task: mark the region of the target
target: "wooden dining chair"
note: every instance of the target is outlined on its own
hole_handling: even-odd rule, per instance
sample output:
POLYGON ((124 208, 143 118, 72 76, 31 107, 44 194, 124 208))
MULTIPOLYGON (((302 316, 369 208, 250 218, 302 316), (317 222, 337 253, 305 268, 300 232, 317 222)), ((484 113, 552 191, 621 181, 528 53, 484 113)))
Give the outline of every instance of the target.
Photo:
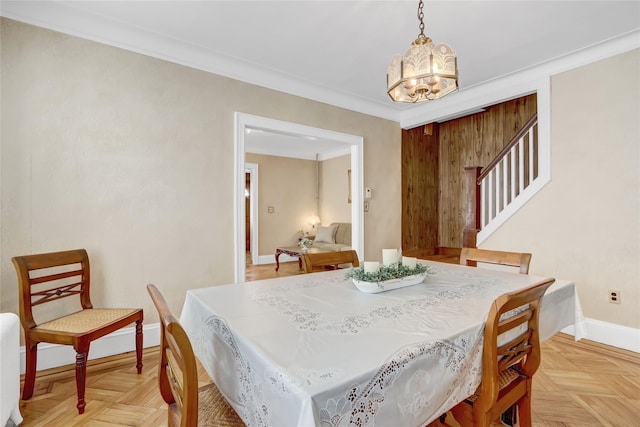
POLYGON ((526 288, 501 295, 493 302, 485 325, 481 383, 476 393, 454 407, 450 412, 461 426, 488 427, 492 421, 499 419, 504 412, 515 405, 519 427, 531 427, 531 397, 533 376, 540 364, 541 356, 539 336, 539 307, 541 299, 548 287, 554 283, 555 279, 547 279, 526 288))
POLYGON ((308 273, 317 268, 321 268, 325 269, 329 267, 336 269, 342 264, 350 264, 354 267, 359 267, 359 262, 357 254, 355 250, 347 250, 349 251, 326 252, 309 253, 303 254, 304 271, 308 273))
POLYGON ((142 370, 142 351, 143 337, 142 332, 143 310, 139 308, 94 308, 90 298, 90 267, 87 252, 83 249, 12 257, 18 277, 20 319, 25 335, 26 365, 22 399, 29 399, 33 394, 37 364, 37 345, 41 342, 73 346, 76 352, 76 367, 77 409, 80 414, 84 413, 85 405, 86 366, 91 342, 135 322, 136 366, 139 375, 142 370), (68 305, 59 300, 76 295, 79 295, 80 310, 40 323, 34 318, 34 307, 47 304, 48 312, 69 312, 68 305))
POLYGON ((498 265, 502 265, 514 267, 518 267, 520 274, 528 274, 531 257, 531 253, 525 253, 498 251, 472 248, 466 247, 461 249, 460 258, 460 264, 462 265, 477 266, 478 262, 498 265))
POLYGON ((189 338, 177 319, 172 315, 162 294, 153 284, 148 284, 147 289, 158 312, 160 319, 161 331, 159 375, 159 386, 161 395, 168 406, 168 426, 173 427, 211 426, 238 427, 245 425, 237 414, 224 398, 214 383, 198 388, 198 380, 196 360, 189 338))

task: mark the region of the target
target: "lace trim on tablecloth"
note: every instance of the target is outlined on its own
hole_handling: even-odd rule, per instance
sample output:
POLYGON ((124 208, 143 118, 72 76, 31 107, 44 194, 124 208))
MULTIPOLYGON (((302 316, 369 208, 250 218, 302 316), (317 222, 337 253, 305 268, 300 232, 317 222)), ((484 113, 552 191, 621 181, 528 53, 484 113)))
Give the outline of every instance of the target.
MULTIPOLYGON (((381 404, 390 393, 398 393, 404 397, 398 399, 398 410, 403 414, 411 414, 417 418, 426 406, 437 406, 435 413, 443 413, 448 408, 472 394, 479 385, 482 354, 482 339, 476 336, 482 333, 482 328, 459 338, 454 342, 439 341, 416 344, 405 348, 396 354, 381 367, 375 376, 365 384, 357 384, 350 388, 344 396, 334 399, 328 399, 319 414, 322 425, 328 427, 339 427, 348 420, 348 426, 364 427, 371 425, 381 404), (396 379, 416 362, 425 359, 434 360, 441 364, 441 370, 448 372, 449 382, 440 383, 441 387, 446 387, 446 394, 439 389, 438 394, 446 396, 444 401, 432 402, 431 397, 435 393, 421 392, 425 388, 420 386, 426 377, 425 371, 418 369, 402 390, 394 390, 396 379), (454 373, 464 372, 465 384, 459 385, 454 373)), ((432 420, 423 420, 425 424, 432 420)))
POLYGON ((201 319, 201 327, 196 329, 192 340, 195 352, 198 354, 211 354, 205 347, 213 345, 212 338, 215 334, 230 348, 235 359, 235 368, 237 373, 238 383, 240 388, 235 397, 241 406, 240 416, 248 425, 255 426, 268 426, 270 417, 268 409, 262 397, 262 389, 254 377, 253 370, 249 362, 245 360, 238 348, 237 344, 225 321, 217 316, 211 316, 205 319, 201 319))

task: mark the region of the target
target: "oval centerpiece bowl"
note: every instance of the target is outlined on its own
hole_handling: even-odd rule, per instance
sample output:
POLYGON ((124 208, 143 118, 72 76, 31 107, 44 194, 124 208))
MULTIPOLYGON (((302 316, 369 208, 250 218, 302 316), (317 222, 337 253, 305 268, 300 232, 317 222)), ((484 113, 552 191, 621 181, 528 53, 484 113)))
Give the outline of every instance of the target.
POLYGON ((355 286, 361 291, 367 293, 377 293, 415 285, 422 283, 428 273, 422 273, 420 274, 378 282, 370 282, 361 280, 353 279, 352 280, 355 286))

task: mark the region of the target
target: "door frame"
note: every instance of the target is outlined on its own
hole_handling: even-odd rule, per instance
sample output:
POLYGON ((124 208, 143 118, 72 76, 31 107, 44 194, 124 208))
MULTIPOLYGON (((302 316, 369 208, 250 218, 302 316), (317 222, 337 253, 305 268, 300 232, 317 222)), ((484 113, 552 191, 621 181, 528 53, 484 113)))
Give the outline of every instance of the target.
POLYGON ((251 261, 253 265, 257 265, 259 263, 258 259, 259 249, 259 222, 257 217, 258 213, 258 198, 259 166, 255 163, 245 163, 245 173, 250 173, 250 235, 251 257, 251 261))
POLYGON ((234 148, 235 166, 235 177, 234 182, 235 188, 234 207, 235 215, 234 220, 235 240, 234 244, 235 256, 235 282, 244 282, 246 269, 245 202, 244 198, 245 180, 245 135, 247 128, 258 128, 297 135, 313 137, 330 140, 346 144, 350 147, 352 176, 351 181, 351 193, 352 197, 351 210, 352 232, 352 246, 362 260, 364 255, 364 212, 363 208, 364 140, 362 136, 349 134, 243 113, 235 111, 234 120, 235 144, 234 148))

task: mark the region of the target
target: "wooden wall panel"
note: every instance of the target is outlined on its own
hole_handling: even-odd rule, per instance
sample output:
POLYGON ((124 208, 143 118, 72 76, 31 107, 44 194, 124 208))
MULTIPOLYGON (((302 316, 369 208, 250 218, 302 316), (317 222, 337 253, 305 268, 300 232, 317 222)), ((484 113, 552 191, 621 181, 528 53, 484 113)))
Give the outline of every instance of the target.
POLYGON ((465 193, 464 166, 486 166, 537 111, 537 96, 533 94, 490 107, 484 112, 440 124, 439 141, 440 148, 439 167, 439 201, 438 246, 460 247, 462 243, 462 235, 465 219, 465 193))
POLYGON ((438 163, 438 125, 433 127, 433 135, 425 135, 423 126, 408 130, 403 130, 402 139, 402 204, 402 249, 407 250, 436 247, 438 240, 438 184, 439 178, 438 163))
POLYGON ((486 166, 537 111, 537 96, 533 94, 489 107, 483 112, 432 126, 434 131, 432 136, 424 135, 424 126, 402 131, 402 187, 403 191, 402 228, 403 250, 410 250, 443 247, 462 247, 462 236, 465 220, 466 209, 464 168, 470 166, 486 166))

